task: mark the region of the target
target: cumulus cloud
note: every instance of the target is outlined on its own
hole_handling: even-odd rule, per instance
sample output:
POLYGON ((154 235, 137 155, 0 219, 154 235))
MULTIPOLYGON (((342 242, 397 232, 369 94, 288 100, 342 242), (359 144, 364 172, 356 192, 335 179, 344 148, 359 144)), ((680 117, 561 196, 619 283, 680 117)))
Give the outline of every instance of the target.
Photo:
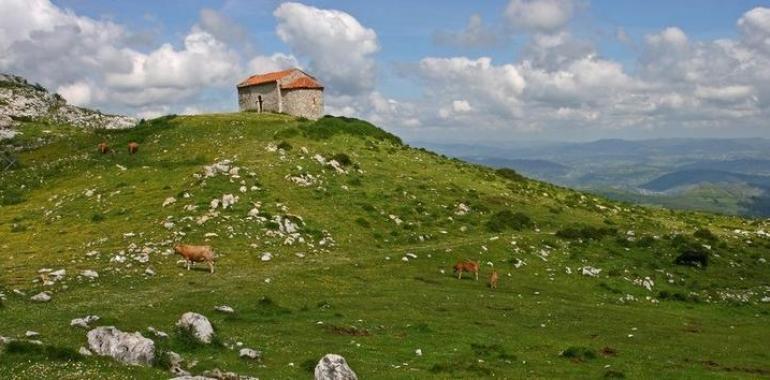
POLYGON ((198 28, 211 34, 218 40, 227 43, 244 43, 248 41, 248 33, 244 27, 238 24, 220 12, 210 9, 202 9, 200 12, 200 18, 198 28))
POLYGON ((516 29, 527 31, 548 33, 557 31, 565 26, 571 18, 575 9, 575 3, 571 0, 511 0, 508 4, 505 10, 504 15, 511 26, 516 29))
POLYGON ((472 14, 469 19, 466 28, 458 32, 450 31, 439 31, 434 34, 434 42, 440 45, 455 46, 465 48, 482 48, 496 46, 500 41, 500 34, 484 24, 479 14, 472 14))
POLYGON ((281 53, 275 53, 268 56, 257 56, 251 59, 248 64, 249 72, 254 73, 261 73, 279 71, 294 67, 302 68, 299 62, 293 55, 288 55, 281 53))
POLYGON ((294 53, 301 58, 308 60, 308 68, 322 80, 333 95, 359 95, 368 93, 375 89, 376 69, 374 55, 380 48, 375 31, 362 25, 351 15, 342 11, 323 9, 292 2, 280 4, 274 13, 278 23, 276 30, 278 37, 291 48, 294 53))

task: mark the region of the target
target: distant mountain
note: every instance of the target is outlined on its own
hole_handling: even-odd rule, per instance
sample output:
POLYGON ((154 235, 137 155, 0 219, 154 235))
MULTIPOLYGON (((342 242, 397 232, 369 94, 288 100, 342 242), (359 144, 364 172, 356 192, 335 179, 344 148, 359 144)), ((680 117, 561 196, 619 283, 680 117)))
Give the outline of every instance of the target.
POLYGON ((686 170, 699 169, 708 169, 732 172, 735 173, 770 175, 770 159, 756 159, 746 158, 744 159, 726 160, 722 161, 718 160, 705 160, 682 166, 678 169, 686 170))
POLYGON ((660 192, 668 191, 680 187, 697 185, 706 183, 713 184, 737 184, 741 183, 762 188, 770 188, 770 177, 766 176, 750 175, 729 172, 717 170, 703 169, 694 169, 692 170, 679 170, 662 176, 641 186, 644 189, 660 192))
POLYGON ((531 160, 525 159, 508 159, 489 157, 462 157, 462 159, 472 162, 496 168, 511 168, 523 174, 537 178, 550 178, 564 176, 572 169, 568 166, 546 160, 538 159, 531 160))

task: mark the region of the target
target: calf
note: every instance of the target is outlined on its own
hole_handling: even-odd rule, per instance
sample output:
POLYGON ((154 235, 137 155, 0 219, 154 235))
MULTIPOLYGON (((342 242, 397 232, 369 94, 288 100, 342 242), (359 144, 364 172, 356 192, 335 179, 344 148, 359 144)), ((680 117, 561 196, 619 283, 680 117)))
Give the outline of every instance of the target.
POLYGON ((109 146, 105 143, 101 143, 99 144, 98 145, 98 151, 102 154, 106 154, 110 152, 110 150, 109 146))
POLYGON ((200 246, 179 244, 174 247, 175 252, 180 255, 185 259, 188 271, 190 270, 191 264, 195 262, 206 262, 210 268, 210 272, 214 273, 213 259, 214 261, 214 253, 210 246, 200 246))
POLYGON ((137 153, 139 146, 139 144, 134 142, 130 142, 128 145, 128 150, 129 154, 133 155, 133 154, 137 153))
POLYGON ((458 279, 461 279, 463 272, 475 273, 475 279, 478 280, 479 272, 479 265, 477 262, 469 261, 458 261, 454 266, 454 272, 458 275, 458 279))
POLYGON ((490 276, 489 283, 490 288, 495 289, 497 288, 498 278, 499 278, 498 273, 497 271, 493 270, 490 276))

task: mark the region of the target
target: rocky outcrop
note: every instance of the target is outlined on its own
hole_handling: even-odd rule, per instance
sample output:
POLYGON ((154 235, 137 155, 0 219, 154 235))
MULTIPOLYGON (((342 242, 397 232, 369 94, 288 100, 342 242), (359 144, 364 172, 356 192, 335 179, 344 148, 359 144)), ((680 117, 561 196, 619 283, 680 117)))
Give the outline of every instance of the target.
POLYGON ((358 380, 357 376, 353 370, 348 365, 346 361, 342 356, 334 354, 327 354, 319 361, 315 368, 314 374, 315 376, 315 380, 358 380))
POLYGON ((0 131, 0 138, 14 135, 13 127, 19 120, 46 120, 56 123, 73 125, 78 127, 87 128, 121 129, 133 127, 137 124, 137 119, 125 116, 104 114, 100 112, 67 104, 65 99, 55 93, 50 93, 40 85, 31 84, 21 77, 7 74, 0 74, 0 131))
POLYGON ((112 326, 102 326, 89 331, 87 334, 89 349, 96 354, 103 356, 109 356, 120 362, 133 365, 151 365, 155 356, 155 349, 154 342, 148 338, 144 338, 139 332, 131 333, 123 332, 112 326))

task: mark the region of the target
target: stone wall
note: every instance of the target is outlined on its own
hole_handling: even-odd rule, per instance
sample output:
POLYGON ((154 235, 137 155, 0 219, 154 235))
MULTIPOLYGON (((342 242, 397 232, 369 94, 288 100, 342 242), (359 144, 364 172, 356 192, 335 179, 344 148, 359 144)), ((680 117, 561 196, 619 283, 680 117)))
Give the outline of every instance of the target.
POLYGON ((287 89, 282 90, 283 106, 283 112, 294 116, 303 117, 313 120, 320 118, 323 114, 324 110, 323 97, 323 91, 319 89, 287 89))
POLYGON ((280 93, 277 89, 277 83, 274 82, 246 87, 242 87, 238 88, 238 93, 239 107, 241 111, 259 111, 259 105, 258 100, 260 95, 262 98, 262 112, 281 112, 281 98, 280 93))

